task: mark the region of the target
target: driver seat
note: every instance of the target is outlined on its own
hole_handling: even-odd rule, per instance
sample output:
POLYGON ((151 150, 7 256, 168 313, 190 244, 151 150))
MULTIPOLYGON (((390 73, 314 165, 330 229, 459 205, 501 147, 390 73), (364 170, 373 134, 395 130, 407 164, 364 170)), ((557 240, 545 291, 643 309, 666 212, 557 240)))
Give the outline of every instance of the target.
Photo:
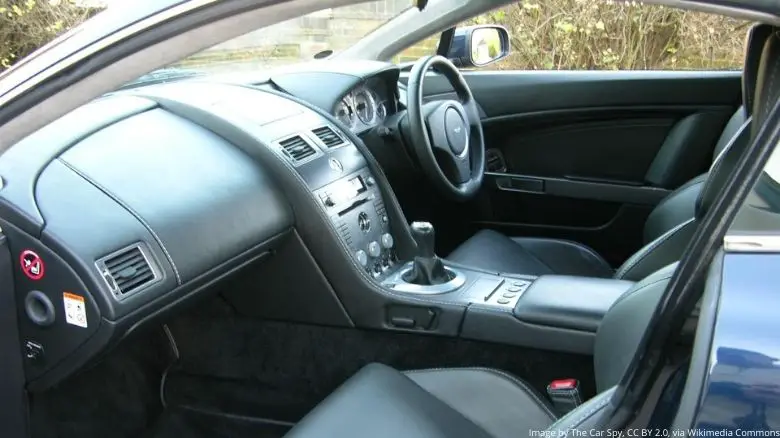
MULTIPOLYGON (((582 244, 567 240, 540 238, 509 237, 492 230, 481 230, 454 250, 446 259, 453 262, 496 272, 539 276, 551 274, 623 279, 637 281, 662 267, 679 259, 691 238, 703 213, 699 207, 702 188, 711 172, 707 172, 692 179, 664 198, 649 215, 644 227, 643 238, 645 246, 635 253, 616 271, 594 250, 582 244)), ((712 168, 721 160, 725 165, 718 171, 729 174, 735 161, 726 157, 739 157, 750 140, 750 132, 747 111, 741 107, 729 120, 716 145, 712 168)))

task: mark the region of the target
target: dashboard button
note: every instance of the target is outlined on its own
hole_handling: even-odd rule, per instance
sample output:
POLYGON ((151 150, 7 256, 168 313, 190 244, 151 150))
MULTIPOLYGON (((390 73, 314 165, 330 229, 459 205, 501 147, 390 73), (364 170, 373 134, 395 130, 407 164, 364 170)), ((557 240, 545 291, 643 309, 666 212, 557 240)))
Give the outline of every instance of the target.
POLYGON ((497 300, 498 305, 499 304, 503 304, 501 305, 509 304, 510 302, 510 300, 505 298, 501 298, 497 300))
POLYGON ((515 286, 511 286, 507 288, 508 293, 509 292, 519 292, 521 289, 521 287, 515 286))
POLYGON ((359 264, 364 267, 367 266, 368 260, 368 258, 366 252, 362 250, 358 250, 355 254, 355 256, 359 264))
POLYGON ((394 244, 394 239, 392 235, 388 233, 386 233, 381 236, 381 242, 383 247, 387 249, 393 248, 394 244))
POLYGON ((374 186, 376 183, 376 181, 373 176, 368 176, 366 179, 366 184, 369 186, 374 186))
POLYGON ((510 293, 508 292, 501 295, 505 298, 511 298, 509 299, 516 297, 516 293, 510 293))
POLYGON ((368 254, 372 257, 377 257, 381 254, 381 249, 379 245, 376 241, 373 241, 369 243, 368 248, 368 254))

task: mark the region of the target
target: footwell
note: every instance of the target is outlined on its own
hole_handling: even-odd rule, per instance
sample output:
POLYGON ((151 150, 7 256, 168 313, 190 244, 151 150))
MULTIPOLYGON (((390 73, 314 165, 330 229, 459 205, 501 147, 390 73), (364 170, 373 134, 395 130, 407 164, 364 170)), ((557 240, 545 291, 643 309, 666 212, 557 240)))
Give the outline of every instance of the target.
POLYGON ((262 419, 198 410, 185 407, 175 407, 166 410, 156 424, 144 438, 280 438, 291 428, 292 424, 262 419))

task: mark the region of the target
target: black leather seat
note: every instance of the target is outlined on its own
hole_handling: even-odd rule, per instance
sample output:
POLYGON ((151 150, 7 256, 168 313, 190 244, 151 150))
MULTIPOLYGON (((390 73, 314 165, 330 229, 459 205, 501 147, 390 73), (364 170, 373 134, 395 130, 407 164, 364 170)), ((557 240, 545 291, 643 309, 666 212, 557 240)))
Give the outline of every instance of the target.
MULTIPOLYGON (((592 427, 601 427, 611 412, 611 400, 616 388, 633 358, 676 267, 675 262, 643 278, 617 299, 599 324, 594 343, 594 366, 597 395, 564 416, 559 418, 535 391, 522 381, 501 371, 477 368, 455 369, 439 369, 401 372, 380 364, 369 365, 352 377, 311 412, 286 435, 295 438, 324 437, 353 438, 375 437, 436 438, 503 438, 529 436, 533 430, 538 437, 545 428, 551 436, 570 436, 573 430, 581 431, 584 437, 592 427)), ((752 97, 755 89, 755 103, 746 98, 746 104, 753 106, 755 123, 749 137, 754 137, 780 93, 780 82, 774 83, 775 72, 780 66, 780 38, 772 26, 757 26, 750 32, 749 49, 756 44, 758 53, 764 52, 757 70, 758 81, 747 97, 752 97)), ((695 214, 707 211, 722 190, 733 167, 740 157, 736 154, 725 154, 713 167, 697 198, 695 214)))
POLYGON ((635 281, 680 258, 697 227, 699 218, 706 212, 698 207, 703 186, 720 162, 725 162, 727 175, 744 149, 751 137, 751 128, 754 111, 767 111, 764 107, 756 104, 757 97, 756 92, 764 42, 771 33, 768 26, 758 26, 750 31, 743 74, 743 92, 744 106, 739 108, 727 123, 714 149, 712 166, 709 172, 698 176, 687 182, 663 199, 649 215, 644 227, 643 236, 644 246, 627 260, 615 271, 595 250, 576 242, 556 239, 538 238, 509 237, 492 230, 481 230, 448 255, 446 259, 453 262, 497 272, 533 275, 553 274, 625 279, 635 281))
MULTIPOLYGON (((650 214, 644 226, 643 239, 645 246, 632 256, 616 271, 594 250, 580 243, 560 239, 509 237, 492 230, 481 230, 454 250, 446 259, 461 264, 498 272, 533 275, 556 274, 636 280, 668 264, 678 260, 696 228, 695 213, 696 201, 709 174, 705 173, 690 180, 663 199, 650 214)), ((749 135, 746 110, 741 107, 729 120, 718 141, 713 156, 713 164, 729 150, 736 149, 734 153, 740 153, 749 135)))
POLYGON ((369 364, 352 377, 312 411, 286 435, 291 438, 332 437, 346 438, 383 437, 427 438, 504 438, 528 436, 529 431, 588 429, 601 420, 615 388, 631 361, 656 307, 675 269, 675 263, 653 274, 635 285, 616 301, 599 326, 594 347, 595 378, 599 394, 563 417, 559 417, 542 397, 524 382, 502 371, 482 368, 429 369, 401 372, 380 364, 369 364))

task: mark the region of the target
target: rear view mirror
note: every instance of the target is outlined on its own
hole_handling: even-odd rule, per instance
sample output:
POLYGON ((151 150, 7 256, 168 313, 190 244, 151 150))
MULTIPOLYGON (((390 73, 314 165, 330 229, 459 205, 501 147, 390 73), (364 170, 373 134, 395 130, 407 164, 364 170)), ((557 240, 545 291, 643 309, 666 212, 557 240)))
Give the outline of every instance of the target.
POLYGON ((509 38, 508 33, 504 27, 495 25, 478 25, 458 28, 455 30, 447 57, 458 67, 481 67, 502 59, 509 54, 509 38))

